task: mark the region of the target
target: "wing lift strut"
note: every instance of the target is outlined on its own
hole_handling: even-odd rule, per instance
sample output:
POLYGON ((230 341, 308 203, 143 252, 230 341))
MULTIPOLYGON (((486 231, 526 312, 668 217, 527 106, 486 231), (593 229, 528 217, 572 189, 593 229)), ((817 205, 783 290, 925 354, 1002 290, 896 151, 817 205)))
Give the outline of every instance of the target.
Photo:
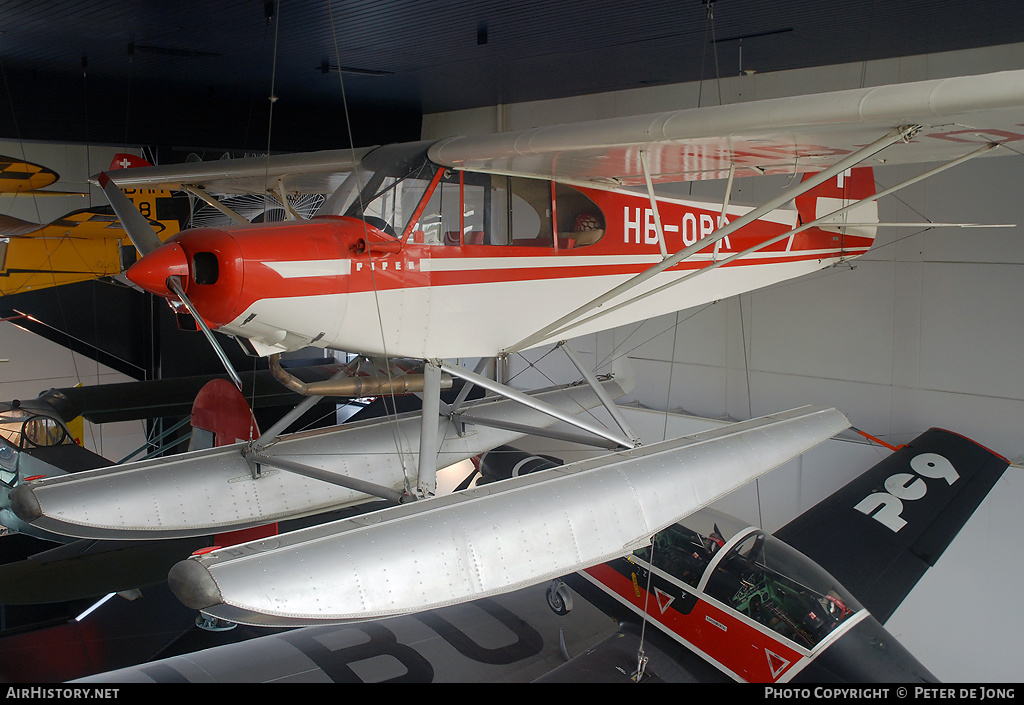
MULTIPOLYGON (((829 221, 861 205, 881 198, 983 154, 996 147, 998 143, 989 143, 976 150, 915 177, 830 213, 741 252, 720 260, 715 257, 711 264, 654 289, 597 312, 586 318, 581 317, 599 308, 711 245, 717 249, 720 241, 770 211, 779 207, 841 173, 856 166, 892 144, 910 141, 921 128, 917 124, 899 128, 797 185, 785 190, 778 196, 715 231, 707 238, 698 241, 580 307, 506 349, 504 353, 517 352, 549 339, 570 335, 571 331, 600 317, 697 276, 749 255, 782 240, 790 238, 802 231, 829 221)), ((645 157, 642 164, 648 182, 650 178, 645 157)), ((649 193, 654 187, 648 183, 649 193)))

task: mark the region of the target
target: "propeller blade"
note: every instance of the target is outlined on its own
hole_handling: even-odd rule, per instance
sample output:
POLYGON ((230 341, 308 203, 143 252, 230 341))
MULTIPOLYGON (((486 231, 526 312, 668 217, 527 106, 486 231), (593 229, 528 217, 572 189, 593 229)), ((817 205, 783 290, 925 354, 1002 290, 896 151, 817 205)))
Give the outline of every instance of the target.
POLYGON ((233 367, 226 354, 208 326, 185 293, 184 289, 176 276, 169 276, 167 280, 167 285, 177 296, 189 311, 204 334, 234 383, 241 392, 243 385, 240 377, 233 367))
POLYGON ((163 244, 157 234, 148 221, 105 172, 101 172, 98 181, 114 211, 132 242, 142 255, 145 255, 163 244))
MULTIPOLYGON (((164 244, 148 221, 105 172, 101 172, 98 181, 113 209, 133 244, 144 257, 164 244)), ((187 308, 210 343, 215 353, 228 373, 236 387, 241 391, 243 386, 241 379, 233 367, 224 351, 210 329, 187 296, 177 276, 169 276, 166 280, 167 286, 187 308)))

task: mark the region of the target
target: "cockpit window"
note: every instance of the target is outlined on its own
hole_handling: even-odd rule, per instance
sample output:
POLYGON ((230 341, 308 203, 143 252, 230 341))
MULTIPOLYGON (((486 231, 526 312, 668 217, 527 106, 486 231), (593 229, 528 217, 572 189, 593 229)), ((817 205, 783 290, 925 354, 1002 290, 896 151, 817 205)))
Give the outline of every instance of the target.
POLYGON ((74 442, 64 425, 54 418, 44 416, 19 408, 0 410, 0 482, 11 487, 17 482, 20 451, 27 449, 60 445, 74 442))
POLYGON ((11 409, 0 413, 0 436, 9 442, 12 447, 20 449, 27 447, 54 446, 73 442, 65 428, 60 422, 53 418, 32 413, 22 409, 11 409))
POLYGON ((576 189, 544 180, 451 170, 442 170, 426 202, 421 206, 415 223, 408 230, 409 242, 431 245, 457 246, 472 245, 493 245, 566 250, 595 243, 604 235, 604 222, 602 212, 591 199, 576 189))
POLYGON ((435 173, 434 165, 424 164, 419 168, 403 177, 395 177, 377 173, 372 176, 369 182, 364 188, 360 198, 350 208, 346 215, 362 219, 396 238, 403 232, 427 190, 435 173))
POLYGON ((697 587, 712 557, 722 543, 718 537, 703 536, 677 523, 660 532, 653 538, 652 545, 635 551, 634 555, 693 587, 697 587))
POLYGON ((7 440, 16 448, 21 448, 21 443, 22 427, 25 421, 29 418, 30 414, 24 410, 18 409, 12 409, 0 413, 0 436, 7 440))
POLYGON ((807 649, 811 649, 861 607, 835 579, 810 560, 784 543, 757 530, 742 540, 723 557, 709 579, 704 592, 807 649))
POLYGON ((23 437, 26 443, 34 446, 47 447, 72 442, 63 425, 54 419, 43 416, 35 416, 26 421, 23 427, 23 437))
POLYGON ((686 518, 684 522, 673 525, 655 535, 652 540, 652 545, 635 551, 634 555, 688 584, 697 587, 712 558, 725 543, 738 533, 749 527, 731 516, 706 508, 686 518))

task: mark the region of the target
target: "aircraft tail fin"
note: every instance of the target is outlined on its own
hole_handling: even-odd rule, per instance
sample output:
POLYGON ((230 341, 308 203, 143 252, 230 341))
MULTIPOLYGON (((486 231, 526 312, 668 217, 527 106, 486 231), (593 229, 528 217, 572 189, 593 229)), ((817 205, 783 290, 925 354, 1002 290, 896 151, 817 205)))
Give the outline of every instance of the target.
MULTIPOLYGON (((876 193, 873 171, 871 167, 860 167, 845 171, 796 198, 795 203, 802 224, 821 218, 876 193)), ((877 229, 871 225, 879 222, 877 200, 858 205, 843 214, 828 219, 816 227, 820 230, 836 233, 851 239, 858 238, 874 239, 877 229)), ((812 176, 805 175, 804 180, 812 176)))
MULTIPOLYGON (((260 434, 256 420, 248 403, 236 386, 226 379, 218 378, 205 384, 198 394, 192 408, 191 421, 193 432, 190 450, 207 447, 230 445, 237 442, 258 438, 260 434)), ((224 547, 278 534, 278 523, 273 523, 240 530, 220 533, 214 536, 214 546, 224 547)))
POLYGON ((248 402, 235 385, 223 378, 216 378, 205 384, 200 390, 193 405, 191 415, 191 423, 193 430, 193 438, 190 450, 207 447, 230 445, 239 441, 253 440, 259 437, 259 429, 248 402))
POLYGON ((110 171, 122 169, 153 166, 146 160, 139 156, 127 153, 117 153, 113 158, 109 168, 110 171))
POLYGON ((774 534, 815 561, 853 593, 880 622, 884 624, 929 568, 934 565, 1008 467, 1010 461, 963 436, 934 427, 892 454, 774 534))

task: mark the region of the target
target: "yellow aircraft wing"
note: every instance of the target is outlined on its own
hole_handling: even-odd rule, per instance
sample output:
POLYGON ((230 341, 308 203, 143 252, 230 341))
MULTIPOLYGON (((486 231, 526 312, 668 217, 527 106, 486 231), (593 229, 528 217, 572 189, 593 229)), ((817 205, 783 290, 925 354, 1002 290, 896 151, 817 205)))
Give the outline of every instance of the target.
MULTIPOLYGON (((36 224, 10 217, 0 217, 0 296, 115 275, 123 271, 122 247, 134 250, 118 219, 108 207, 96 207, 74 211, 47 225, 36 224)), ((172 191, 151 189, 126 189, 126 195, 148 219, 163 241, 180 232, 180 220, 175 215, 177 203, 172 203, 172 191)))
POLYGON ((20 193, 38 190, 52 184, 58 180, 59 176, 55 171, 43 166, 12 157, 0 155, 0 193, 20 193))

